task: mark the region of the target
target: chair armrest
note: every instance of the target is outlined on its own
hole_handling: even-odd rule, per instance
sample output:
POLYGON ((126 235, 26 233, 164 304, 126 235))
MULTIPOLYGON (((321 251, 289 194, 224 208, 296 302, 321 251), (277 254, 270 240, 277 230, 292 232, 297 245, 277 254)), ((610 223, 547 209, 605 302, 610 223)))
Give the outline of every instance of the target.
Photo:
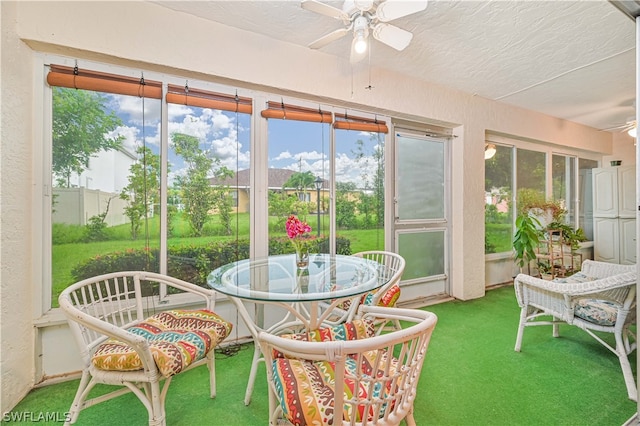
POLYGON ((318 342, 314 341, 304 341, 284 338, 262 331, 257 336, 267 363, 272 362, 272 355, 274 350, 281 352, 287 357, 311 360, 330 360, 338 356, 358 353, 369 350, 373 350, 407 340, 422 333, 427 329, 433 327, 437 321, 436 315, 430 312, 416 309, 404 309, 362 305, 360 310, 367 319, 388 320, 397 319, 414 323, 407 328, 376 336, 358 340, 347 340, 318 342))
POLYGON ((581 270, 583 273, 589 276, 599 278, 603 278, 624 273, 632 272, 636 272, 636 265, 625 265, 606 262, 598 261, 587 259, 582 263, 581 270))
POLYGON ((637 274, 634 272, 627 272, 611 276, 590 281, 578 282, 561 282, 549 281, 541 279, 524 274, 518 274, 514 280, 517 295, 521 295, 524 288, 533 288, 541 290, 570 296, 581 295, 586 295, 628 286, 637 284, 637 274))
POLYGON ((206 303, 206 308, 211 311, 215 310, 215 302, 217 293, 212 289, 201 287, 174 277, 145 271, 138 272, 141 280, 147 280, 161 283, 166 285, 195 295, 203 298, 206 303))
MULTIPOLYGON (((95 317, 78 309, 66 298, 59 298, 60 306, 67 317, 71 320, 70 325, 77 323, 106 337, 100 339, 96 339, 81 349, 82 357, 88 361, 96 347, 100 345, 110 338, 116 339, 125 343, 132 347, 139 355, 146 370, 152 370, 156 368, 152 355, 149 348, 149 342, 143 337, 130 332, 125 329, 95 317)), ((79 329, 76 333, 82 333, 79 329)))

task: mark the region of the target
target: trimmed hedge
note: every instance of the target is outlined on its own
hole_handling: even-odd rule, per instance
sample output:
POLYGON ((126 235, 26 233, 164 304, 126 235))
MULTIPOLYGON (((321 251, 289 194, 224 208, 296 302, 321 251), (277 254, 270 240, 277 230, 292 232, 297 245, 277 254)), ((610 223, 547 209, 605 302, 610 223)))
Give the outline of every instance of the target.
MULTIPOLYGON (((207 277, 212 270, 236 260, 249 258, 249 240, 235 240, 223 242, 213 242, 202 245, 189 245, 168 247, 168 275, 190 282, 203 287, 207 287, 207 277)), ((71 271, 73 278, 77 281, 112 272, 142 270, 154 272, 158 272, 159 258, 159 249, 144 249, 138 250, 130 249, 123 252, 115 252, 96 256, 76 265, 71 271)), ((274 254, 294 253, 293 248, 287 237, 269 239, 269 253, 274 254)), ((320 238, 313 241, 309 247, 310 252, 329 253, 329 238, 320 238)), ((350 240, 338 236, 336 243, 338 254, 351 255, 350 240)))

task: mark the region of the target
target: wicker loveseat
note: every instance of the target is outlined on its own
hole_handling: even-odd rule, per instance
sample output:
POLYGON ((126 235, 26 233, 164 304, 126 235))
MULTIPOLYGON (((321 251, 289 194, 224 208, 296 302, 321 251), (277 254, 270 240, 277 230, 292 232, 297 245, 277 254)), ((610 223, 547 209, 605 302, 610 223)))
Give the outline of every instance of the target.
POLYGON ((635 265, 622 265, 586 260, 582 264, 581 271, 569 277, 547 281, 524 274, 518 274, 514 281, 516 297, 521 310, 515 350, 520 352, 525 327, 540 325, 552 325, 554 338, 559 336, 558 324, 564 323, 581 328, 616 355, 620 363, 630 399, 637 400, 637 391, 636 382, 627 356, 636 349, 636 337, 630 326, 636 320, 636 287, 637 277, 635 265), (596 333, 613 333, 615 341, 613 346, 596 333))

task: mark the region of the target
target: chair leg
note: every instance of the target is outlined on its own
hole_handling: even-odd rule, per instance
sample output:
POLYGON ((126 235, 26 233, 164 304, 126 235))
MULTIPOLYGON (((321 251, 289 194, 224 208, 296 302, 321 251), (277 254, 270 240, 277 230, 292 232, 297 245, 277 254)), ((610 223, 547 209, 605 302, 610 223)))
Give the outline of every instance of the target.
POLYGON ((413 406, 412 406, 409 411, 405 419, 407 426, 416 426, 416 422, 414 416, 413 410, 413 406))
POLYGON ((210 381, 210 397, 215 399, 216 395, 216 384, 215 361, 215 350, 211 350, 207 356, 207 366, 209 371, 210 381))
POLYGON ((629 399, 637 402, 637 392, 636 381, 633 374, 629 360, 624 339, 620 333, 615 333, 616 347, 616 351, 618 356, 626 386, 628 394, 629 399))
POLYGON ((257 373, 258 364, 264 360, 261 355, 260 347, 258 343, 254 341, 254 354, 247 386, 244 402, 247 407, 250 403, 255 381, 257 373))
POLYGON ((89 371, 85 369, 82 373, 81 379, 75 396, 69 411, 69 420, 65 422, 65 426, 67 425, 74 424, 77 420, 80 412, 83 408, 84 402, 89 392, 94 385, 93 381, 90 381, 91 377, 89 371))
POLYGON ((553 317, 552 334, 553 337, 559 337, 559 324, 557 323, 558 319, 559 318, 553 317))
MULTIPOLYGON (((151 391, 150 398, 152 409, 149 420, 149 426, 166 426, 166 417, 164 405, 164 398, 169 382, 165 382, 162 392, 160 388, 160 384, 158 381, 150 382, 151 391)), ((170 380, 171 378, 166 379, 170 380)))
POLYGON ((514 350, 520 353, 523 335, 523 334, 527 318, 527 308, 526 306, 521 309, 519 324, 517 334, 516 342, 514 350))

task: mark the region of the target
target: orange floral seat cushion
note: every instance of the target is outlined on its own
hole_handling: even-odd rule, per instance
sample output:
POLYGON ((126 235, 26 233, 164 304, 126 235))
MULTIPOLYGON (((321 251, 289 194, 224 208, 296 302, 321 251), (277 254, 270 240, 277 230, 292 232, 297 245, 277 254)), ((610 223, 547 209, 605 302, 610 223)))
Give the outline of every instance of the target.
MULTIPOLYGON (((155 314, 144 321, 127 329, 131 333, 145 337, 149 341, 150 351, 159 370, 164 377, 170 377, 180 372, 193 363, 203 358, 223 340, 228 336, 233 326, 213 312, 205 309, 200 310, 173 310, 155 314)), ((92 357, 92 362, 95 367, 102 370, 131 371, 143 369, 142 362, 137 352, 129 345, 116 339, 110 339, 98 346, 92 357)))
MULTIPOLYGON (((298 359, 275 358, 272 365, 276 394, 286 419, 295 426, 343 424, 333 418, 335 402, 335 363, 328 361, 310 361, 298 359)), ((352 421, 375 425, 374 418, 383 418, 385 409, 376 414, 367 404, 347 404, 348 400, 356 397, 365 401, 369 398, 386 398, 396 384, 395 374, 398 362, 395 358, 390 361, 390 367, 386 368, 388 353, 381 354, 377 351, 364 352, 360 357, 350 357, 346 359, 346 367, 344 383, 344 396, 345 406, 343 420, 348 422, 352 421), (366 376, 359 380, 355 379, 355 374, 362 375, 366 376), (379 364, 375 364, 377 358, 379 364)), ((384 407, 391 409, 394 402, 390 402, 391 407, 384 407)))
MULTIPOLYGON (((398 284, 394 284, 387 289, 378 302, 378 306, 387 307, 394 307, 396 304, 400 296, 401 290, 400 286, 398 284)), ((375 291, 369 292, 362 296, 361 303, 365 305, 373 305, 373 299, 377 292, 377 290, 375 291)), ((349 299, 344 301, 336 306, 341 309, 347 311, 350 307, 353 299, 349 299)))
MULTIPOLYGON (((336 341, 345 341, 361 339, 371 337, 375 335, 375 324, 370 320, 365 319, 363 320, 357 319, 350 322, 328 327, 322 327, 318 329, 305 332, 285 334, 280 335, 280 337, 293 340, 319 342, 336 341)), ((284 357, 282 353, 274 350, 273 358, 279 358, 284 357)))
MULTIPOLYGON (((328 361, 310 361, 284 357, 281 353, 274 351, 274 360, 272 365, 278 398, 286 418, 294 425, 336 424, 333 419, 334 395, 333 391, 335 384, 335 363, 328 361)), ((393 377, 396 370, 397 360, 391 359, 391 369, 385 370, 387 354, 383 354, 378 359, 378 367, 375 368, 375 361, 379 355, 377 351, 363 353, 359 358, 352 356, 347 359, 345 378, 345 400, 355 395, 366 396, 370 391, 381 397, 387 394, 393 383, 393 377), (371 381, 356 381, 353 377, 358 370, 358 364, 365 375, 377 377, 376 383, 371 385, 371 381), (383 374, 390 380, 379 380, 383 374)), ((350 322, 330 327, 325 327, 307 332, 281 335, 281 337, 298 340, 320 342, 357 340, 375 336, 375 323, 367 319, 357 319, 350 322)), ((358 422, 366 417, 371 422, 375 413, 366 413, 365 405, 359 405, 354 413, 353 406, 345 407, 345 421, 355 417, 358 422)), ((384 412, 379 413, 380 417, 384 416, 384 412)))

